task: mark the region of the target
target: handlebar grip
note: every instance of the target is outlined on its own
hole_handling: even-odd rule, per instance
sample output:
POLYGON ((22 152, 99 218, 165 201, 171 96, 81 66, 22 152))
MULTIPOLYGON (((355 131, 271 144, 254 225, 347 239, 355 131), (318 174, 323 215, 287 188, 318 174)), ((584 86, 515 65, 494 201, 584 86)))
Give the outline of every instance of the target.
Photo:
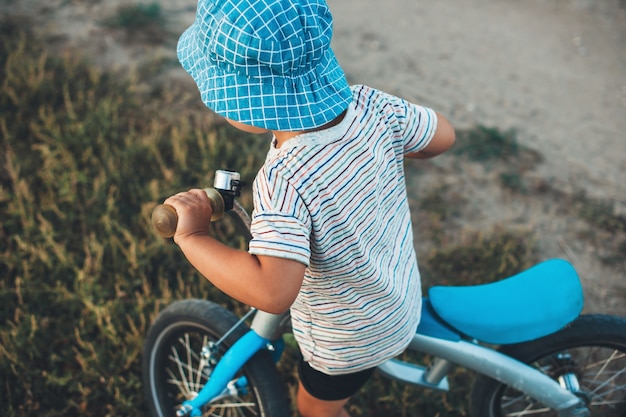
MULTIPOLYGON (((162 237, 167 238, 174 236, 177 227, 178 217, 175 209, 170 205, 160 204, 153 210, 151 218, 153 227, 158 234, 162 237)), ((204 190, 210 201, 213 211, 210 221, 213 222, 220 219, 223 215, 225 210, 224 200, 221 194, 214 188, 205 188, 204 190)))

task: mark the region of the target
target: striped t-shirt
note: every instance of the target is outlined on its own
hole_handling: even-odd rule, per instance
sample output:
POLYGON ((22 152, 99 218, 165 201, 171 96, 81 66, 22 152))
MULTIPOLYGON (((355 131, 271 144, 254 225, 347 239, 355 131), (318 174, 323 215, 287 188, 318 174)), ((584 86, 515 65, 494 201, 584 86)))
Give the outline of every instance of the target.
POLYGON ((293 331, 304 358, 314 368, 330 375, 354 372, 375 366, 402 352, 411 340, 420 319, 421 284, 413 243, 412 229, 406 192, 403 162, 405 154, 423 149, 433 137, 437 123, 436 114, 431 110, 365 86, 353 86, 353 100, 342 122, 326 130, 302 134, 287 141, 278 150, 272 146, 254 184, 254 208, 249 253, 292 259, 307 265, 304 280, 298 296, 291 308, 293 331))

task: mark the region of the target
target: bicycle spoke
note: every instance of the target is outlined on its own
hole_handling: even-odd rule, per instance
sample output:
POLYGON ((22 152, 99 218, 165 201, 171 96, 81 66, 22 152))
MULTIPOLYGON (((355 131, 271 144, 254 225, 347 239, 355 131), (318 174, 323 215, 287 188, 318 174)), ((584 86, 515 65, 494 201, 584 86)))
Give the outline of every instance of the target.
MULTIPOLYGON (((185 334, 177 339, 178 344, 184 352, 180 352, 175 346, 171 346, 171 353, 168 357, 178 371, 179 378, 171 368, 165 369, 169 377, 167 382, 177 387, 183 398, 188 400, 194 397, 202 387, 206 380, 203 381, 203 371, 207 363, 206 359, 200 355, 196 354, 188 334, 185 334), (182 360, 182 357, 186 357, 186 361, 182 360)), ((218 404, 211 404, 203 416, 209 417, 248 416, 254 416, 258 415, 255 403, 242 401, 242 402, 230 402, 218 404)), ((208 339, 204 335, 202 343, 197 346, 204 346, 208 343, 208 339)), ((241 401, 237 396, 231 401, 241 401)))
MULTIPOLYGON (((603 385, 597 388, 590 392, 593 399, 593 404, 596 405, 606 403, 608 398, 615 393, 624 392, 626 385, 619 385, 611 386, 607 387, 605 383, 603 385), (604 391, 600 391, 601 388, 605 389, 604 391), (603 398, 603 401, 598 400, 603 398)), ((615 403, 626 402, 626 398, 622 398, 621 400, 615 401, 615 403)))
POLYGON ((524 395, 520 395, 516 397, 512 397, 503 395, 501 400, 502 402, 502 406, 503 408, 507 408, 518 402, 523 400, 524 395))
MULTIPOLYGON (((198 355, 193 352, 194 353, 194 357, 198 359, 198 365, 195 385, 197 390, 199 390, 202 386, 202 380, 201 382, 203 371, 204 369, 207 364, 207 362, 204 356, 202 355, 198 355)), ((201 346, 205 347, 208 343, 208 339, 205 334, 203 338, 201 346)))
POLYGON ((181 401, 184 400, 188 400, 192 398, 192 393, 188 391, 185 387, 175 376, 171 370, 167 369, 166 371, 171 378, 166 380, 166 382, 178 388, 178 394, 174 397, 181 401))
MULTIPOLYGON (((611 399, 611 396, 624 391, 625 385, 619 382, 626 374, 625 365, 618 362, 626 357, 625 353, 615 350, 601 360, 596 360, 587 364, 583 367, 586 376, 581 382, 592 399, 591 405, 595 407, 603 406, 607 408, 613 408, 617 405, 626 403, 626 398, 611 399)), ((587 353, 589 359, 593 358, 599 349, 591 350, 590 348, 587 353)))
POLYGON ((520 393, 516 397, 504 396, 502 398, 502 409, 518 408, 514 406, 519 405, 529 402, 523 410, 514 412, 507 412, 506 417, 520 417, 534 415, 538 414, 542 414, 551 411, 547 408, 541 408, 535 409, 533 408, 540 405, 533 400, 524 394, 520 393))
POLYGON ((547 408, 544 408, 535 410, 527 409, 523 411, 511 413, 507 413, 507 417, 521 417, 534 415, 539 414, 543 414, 547 412, 550 412, 551 410, 547 408))
POLYGON ((243 402, 241 403, 235 403, 215 404, 211 406, 203 416, 206 417, 219 417, 230 416, 259 415, 254 409, 256 405, 255 403, 247 402, 243 402), (242 410, 244 408, 252 414, 244 414, 242 410))
MULTIPOLYGON (((601 369, 597 372, 591 382, 595 382, 600 375, 603 374, 611 362, 615 360, 615 358, 617 351, 614 351, 610 358, 607 359, 601 369)), ((611 377, 607 379, 594 390, 592 394, 598 390, 605 387, 606 385, 612 383, 616 379, 624 374, 624 369, 617 372, 611 377)))
MULTIPOLYGON (((626 354, 618 350, 607 351, 603 348, 586 349, 571 349, 567 351, 559 352, 534 363, 533 366, 547 375, 554 377, 562 372, 583 372, 580 382, 582 391, 587 393, 592 399, 591 406, 596 407, 604 407, 609 409, 626 404, 626 398, 610 398, 614 395, 623 393, 626 388, 624 381, 626 377, 626 366, 620 362, 626 358, 626 354), (568 354, 573 358, 571 364, 555 362, 554 357, 561 354, 568 354), (585 361, 580 361, 583 357, 585 361)), ((502 410, 509 410, 504 414, 508 417, 518 417, 538 415, 554 416, 553 411, 540 405, 521 393, 516 396, 502 396, 502 410), (522 406, 526 407, 522 410, 518 409, 522 406)))
POLYGON ((189 393, 192 392, 191 389, 187 383, 187 381, 185 377, 185 373, 183 369, 183 364, 179 357, 178 352, 175 348, 176 347, 172 346, 171 349, 174 356, 169 358, 177 365, 180 377, 180 381, 183 385, 185 389, 185 392, 189 393))
POLYGON ((186 366, 188 370, 188 381, 187 381, 190 387, 193 386, 193 371, 191 358, 190 351, 191 351, 189 338, 189 334, 185 332, 185 340, 184 347, 186 351, 187 355, 187 359, 186 366))
POLYGON ((190 345, 188 338, 183 339, 179 337, 178 342, 187 353, 187 358, 189 362, 185 362, 181 360, 180 356, 174 346, 171 347, 172 355, 168 356, 171 361, 176 364, 181 376, 181 381, 184 381, 186 387, 189 392, 197 392, 202 385, 201 383, 202 371, 205 365, 200 357, 194 353, 190 345), (194 362, 199 364, 197 369, 193 367, 194 362), (194 374, 196 376, 196 380, 194 383, 194 374))

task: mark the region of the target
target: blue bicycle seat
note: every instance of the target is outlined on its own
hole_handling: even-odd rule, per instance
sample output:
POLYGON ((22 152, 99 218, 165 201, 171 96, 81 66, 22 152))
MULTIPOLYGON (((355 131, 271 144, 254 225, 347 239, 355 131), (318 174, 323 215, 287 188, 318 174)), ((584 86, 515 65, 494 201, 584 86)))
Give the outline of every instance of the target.
POLYGON ((433 286, 428 293, 432 308, 438 316, 459 332, 474 339, 491 344, 509 344, 533 340, 552 333, 564 327, 579 315, 583 306, 583 298, 582 287, 575 269, 569 262, 559 259, 552 259, 538 264, 512 277, 493 283, 474 286, 433 286))

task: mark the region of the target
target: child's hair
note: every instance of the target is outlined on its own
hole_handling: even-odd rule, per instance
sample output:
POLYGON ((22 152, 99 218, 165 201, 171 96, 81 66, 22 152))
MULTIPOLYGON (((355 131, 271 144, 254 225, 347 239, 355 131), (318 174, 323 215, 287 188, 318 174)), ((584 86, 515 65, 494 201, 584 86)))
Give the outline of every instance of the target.
POLYGON ((333 120, 346 109, 352 98, 344 72, 338 64, 330 45, 332 36, 332 16, 324 0, 199 0, 195 22, 182 34, 178 44, 178 56, 183 68, 194 78, 206 107, 227 118, 243 123, 271 130, 298 131, 319 127, 333 120))

